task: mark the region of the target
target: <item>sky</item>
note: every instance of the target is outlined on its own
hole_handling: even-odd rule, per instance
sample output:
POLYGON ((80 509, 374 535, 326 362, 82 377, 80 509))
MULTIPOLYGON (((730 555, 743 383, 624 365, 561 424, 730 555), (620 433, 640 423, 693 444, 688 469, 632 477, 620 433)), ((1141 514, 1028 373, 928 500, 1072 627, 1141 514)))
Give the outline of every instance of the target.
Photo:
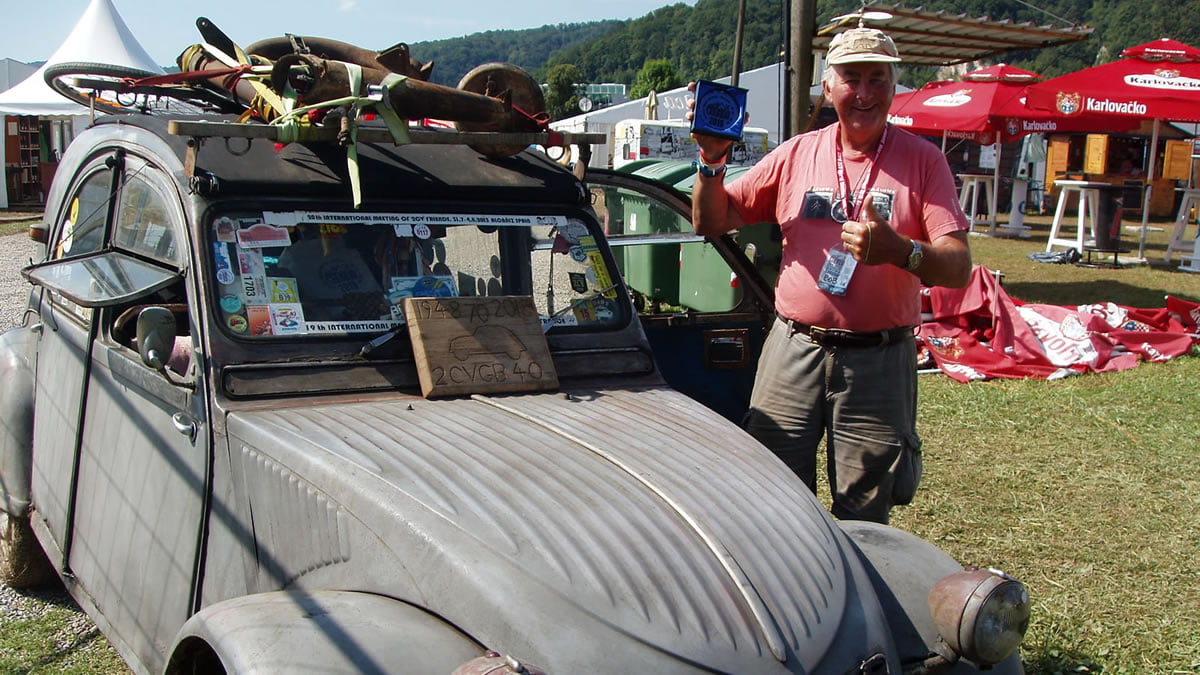
MULTIPOLYGON (((524 29, 556 24, 641 17, 657 8, 677 3, 670 0, 513 0, 435 0, 424 2, 385 0, 211 0, 201 3, 172 0, 112 0, 116 9, 147 52, 160 65, 172 65, 180 52, 201 39, 195 27, 196 17, 205 16, 241 46, 287 33, 333 39, 380 51, 399 42, 411 43, 457 37, 489 30, 524 29)), ((90 0, 2 0, 5 29, 0 36, 0 56, 24 62, 42 61, 48 59, 68 35, 88 5, 90 0)), ((694 5, 695 0, 680 0, 683 4, 694 5)))

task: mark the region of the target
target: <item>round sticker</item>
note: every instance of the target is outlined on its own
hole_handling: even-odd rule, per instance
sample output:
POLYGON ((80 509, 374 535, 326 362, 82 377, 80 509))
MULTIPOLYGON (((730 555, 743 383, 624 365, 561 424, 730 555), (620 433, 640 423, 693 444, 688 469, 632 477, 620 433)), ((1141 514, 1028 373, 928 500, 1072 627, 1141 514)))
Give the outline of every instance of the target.
POLYGON ((589 235, 586 225, 577 221, 569 221, 563 231, 565 237, 572 242, 577 242, 581 237, 589 235))
POLYGON ((235 278, 233 272, 229 269, 223 268, 218 270, 217 275, 217 280, 223 285, 227 285, 232 284, 235 278))
POLYGON ((427 224, 420 224, 414 225, 413 230, 414 236, 422 240, 430 238, 432 232, 427 224))
POLYGON ((576 245, 570 247, 569 251, 572 258, 574 260, 581 263, 587 260, 587 255, 582 246, 576 245))
POLYGON ((233 295, 226 295, 221 297, 220 301, 220 305, 223 311, 227 313, 234 313, 241 309, 242 305, 242 301, 240 297, 233 295))
POLYGON ((245 333, 248 329, 248 322, 246 318, 239 314, 231 316, 227 319, 227 324, 232 331, 239 333, 245 333))

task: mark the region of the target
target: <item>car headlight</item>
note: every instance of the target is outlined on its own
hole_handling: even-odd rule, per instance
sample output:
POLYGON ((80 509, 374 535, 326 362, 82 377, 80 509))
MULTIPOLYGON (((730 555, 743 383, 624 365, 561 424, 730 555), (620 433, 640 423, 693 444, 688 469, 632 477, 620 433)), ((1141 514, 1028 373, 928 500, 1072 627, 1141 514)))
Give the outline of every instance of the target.
POLYGON ((998 570, 969 569, 945 576, 935 584, 929 595, 930 610, 942 638, 955 652, 980 666, 992 665, 1004 660, 1018 648, 1028 626, 1030 614, 1030 603, 1027 589, 1022 583, 998 570))

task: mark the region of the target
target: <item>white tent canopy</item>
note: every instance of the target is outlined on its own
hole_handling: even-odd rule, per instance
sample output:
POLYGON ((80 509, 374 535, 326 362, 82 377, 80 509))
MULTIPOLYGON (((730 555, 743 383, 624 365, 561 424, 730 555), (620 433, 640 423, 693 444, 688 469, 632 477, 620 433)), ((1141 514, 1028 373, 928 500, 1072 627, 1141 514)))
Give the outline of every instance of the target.
MULTIPOLYGON (((88 109, 69 100, 52 89, 44 81, 44 71, 52 65, 73 62, 98 63, 129 67, 153 73, 165 72, 154 61, 133 35, 110 0, 91 0, 67 38, 41 67, 18 84, 0 93, 0 114, 46 117, 61 116, 76 117, 77 125, 86 123, 88 109)), ((7 180, 0 184, 0 207, 8 207, 7 180)), ((0 156, 4 145, 0 144, 0 156)))
POLYGON ((57 93, 44 83, 44 71, 51 65, 69 62, 89 62, 131 67, 154 73, 163 72, 133 35, 110 0, 92 0, 69 35, 43 66, 19 84, 0 94, 0 113, 12 115, 31 115, 44 116, 85 114, 88 110, 57 93))

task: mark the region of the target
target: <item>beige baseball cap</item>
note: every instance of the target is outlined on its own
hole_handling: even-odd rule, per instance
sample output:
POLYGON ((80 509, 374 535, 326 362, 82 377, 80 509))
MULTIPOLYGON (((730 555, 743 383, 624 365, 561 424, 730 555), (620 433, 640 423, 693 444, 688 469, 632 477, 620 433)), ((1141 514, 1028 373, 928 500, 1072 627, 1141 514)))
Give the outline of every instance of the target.
POLYGON ((838 34, 831 40, 827 54, 826 63, 830 65, 863 62, 886 62, 893 63, 901 61, 894 41, 885 32, 873 28, 859 27, 838 34))

